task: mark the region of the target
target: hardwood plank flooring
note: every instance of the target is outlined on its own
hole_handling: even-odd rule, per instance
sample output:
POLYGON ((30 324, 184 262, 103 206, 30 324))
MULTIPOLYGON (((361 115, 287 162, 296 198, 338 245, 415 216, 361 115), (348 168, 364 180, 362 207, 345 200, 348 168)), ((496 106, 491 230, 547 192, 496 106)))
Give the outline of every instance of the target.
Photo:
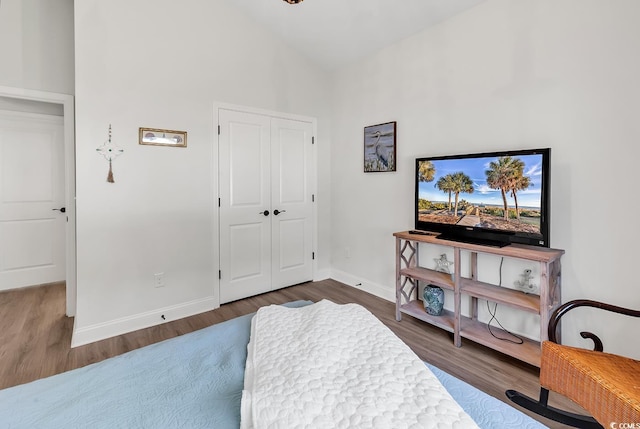
MULTIPOLYGON (((255 311, 262 306, 300 300, 318 301, 325 298, 337 303, 359 303, 375 315, 409 346, 422 359, 463 380, 488 394, 508 403, 504 393, 508 389, 515 389, 536 398, 539 391, 537 368, 467 340, 459 348, 453 347, 452 334, 406 315, 399 322, 395 320, 395 304, 333 280, 325 280, 303 284, 225 304, 215 310, 75 348, 70 348, 73 319, 65 316, 65 284, 60 283, 0 292, 0 388, 10 387, 84 366, 154 343, 181 335, 255 311)), ((569 400, 551 392, 549 404, 578 412, 583 411, 569 400)), ((564 428, 564 426, 527 412, 531 416, 552 428, 564 428)))

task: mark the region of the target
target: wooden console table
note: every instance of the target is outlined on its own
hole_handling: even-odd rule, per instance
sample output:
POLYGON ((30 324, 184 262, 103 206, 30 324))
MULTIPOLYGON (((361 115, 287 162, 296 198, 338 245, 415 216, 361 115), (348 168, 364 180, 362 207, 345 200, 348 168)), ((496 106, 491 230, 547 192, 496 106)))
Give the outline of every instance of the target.
MULTIPOLYGON (((402 312, 453 333, 455 347, 462 346, 462 338, 466 338, 536 366, 540 367, 541 341, 548 339, 547 329, 550 315, 560 303, 560 279, 561 267, 560 260, 564 250, 514 244, 502 248, 437 239, 437 234, 421 235, 405 231, 392 234, 396 237, 396 320, 401 321, 402 312), (505 305, 519 310, 540 315, 540 341, 524 338, 524 344, 516 344, 500 340, 491 335, 486 324, 478 320, 478 300, 485 300, 505 305), (479 254, 490 254, 539 263, 539 294, 532 294, 479 281, 477 258, 479 254), (422 301, 418 299, 419 282, 435 285, 453 292, 454 298, 454 311, 443 310, 443 315, 433 316, 426 313, 422 301), (419 246, 431 244, 453 248, 454 260, 454 276, 419 266, 419 246), (470 253, 470 278, 461 277, 461 255, 463 251, 470 253), (461 301, 463 295, 471 298, 471 313, 468 317, 461 315, 461 301)), ((492 330, 504 335, 508 334, 492 326, 492 330)))

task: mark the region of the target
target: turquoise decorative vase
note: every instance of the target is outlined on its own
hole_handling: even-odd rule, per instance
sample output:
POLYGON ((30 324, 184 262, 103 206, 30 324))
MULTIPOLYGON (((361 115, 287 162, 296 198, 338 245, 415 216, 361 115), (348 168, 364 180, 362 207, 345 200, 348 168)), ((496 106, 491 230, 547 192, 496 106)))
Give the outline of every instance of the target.
POLYGON ((444 291, 439 287, 431 285, 426 285, 423 292, 423 299, 424 305, 426 312, 430 315, 438 316, 442 314, 443 307, 444 303, 444 291))

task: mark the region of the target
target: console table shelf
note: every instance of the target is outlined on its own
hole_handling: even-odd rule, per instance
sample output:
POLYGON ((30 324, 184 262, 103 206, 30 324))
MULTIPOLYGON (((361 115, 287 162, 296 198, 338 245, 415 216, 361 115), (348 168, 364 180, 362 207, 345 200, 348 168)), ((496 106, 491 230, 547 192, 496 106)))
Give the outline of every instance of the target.
POLYGON ((393 233, 396 239, 396 318, 399 322, 403 313, 453 333, 455 347, 461 347, 463 337, 539 367, 541 341, 548 339, 547 329, 550 314, 560 303, 560 258, 564 254, 563 250, 513 244, 502 248, 444 240, 440 240, 435 233, 413 234, 408 231, 393 233), (536 272, 539 283, 539 294, 532 294, 483 282, 478 280, 478 254, 489 254, 533 262, 539 264, 536 272), (508 333, 492 325, 490 333, 488 325, 478 319, 478 300, 484 300, 508 306, 514 309, 540 315, 540 341, 524 338, 523 345, 501 340, 497 337, 512 338, 508 333), (436 285, 453 292, 454 302, 454 311, 444 310, 441 316, 433 316, 426 313, 422 302, 418 297, 420 283, 436 285), (419 266, 419 246, 430 244, 452 248, 454 256, 454 276, 419 266), (461 277, 461 252, 468 252, 470 256, 470 277, 461 277), (463 296, 468 297, 470 302, 470 317, 464 316, 461 310, 463 296))
POLYGON ((420 267, 413 267, 401 269, 401 275, 407 277, 413 278, 423 282, 433 284, 450 290, 454 290, 454 282, 450 274, 420 267))
POLYGON ((455 316, 453 312, 444 309, 442 315, 436 316, 429 315, 424 309, 422 301, 418 300, 413 300, 406 304, 402 305, 400 310, 401 312, 437 326, 450 332, 454 332, 455 320, 455 316))
POLYGON ((504 304, 537 314, 540 314, 540 295, 522 293, 522 291, 510 289, 464 278, 461 278, 461 293, 493 302, 504 304))
MULTIPOLYGON (((470 319, 466 317, 460 317, 460 336, 468 339, 538 367, 540 366, 541 350, 540 342, 531 339, 523 338, 523 344, 516 344, 504 341, 494 337, 489 333, 487 324, 470 319)), ((501 338, 513 338, 508 333, 492 325, 491 329, 494 334, 501 338)))

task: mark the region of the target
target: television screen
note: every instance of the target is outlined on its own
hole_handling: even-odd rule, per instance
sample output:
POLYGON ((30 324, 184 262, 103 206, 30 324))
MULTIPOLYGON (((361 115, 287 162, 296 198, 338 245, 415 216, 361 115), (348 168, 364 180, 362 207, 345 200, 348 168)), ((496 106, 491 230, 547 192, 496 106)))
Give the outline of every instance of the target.
POLYGON ((519 243, 549 247, 549 165, 550 149, 536 149, 424 158, 416 158, 416 186, 415 213, 416 229, 440 232, 440 238, 501 246, 513 243, 519 243))

